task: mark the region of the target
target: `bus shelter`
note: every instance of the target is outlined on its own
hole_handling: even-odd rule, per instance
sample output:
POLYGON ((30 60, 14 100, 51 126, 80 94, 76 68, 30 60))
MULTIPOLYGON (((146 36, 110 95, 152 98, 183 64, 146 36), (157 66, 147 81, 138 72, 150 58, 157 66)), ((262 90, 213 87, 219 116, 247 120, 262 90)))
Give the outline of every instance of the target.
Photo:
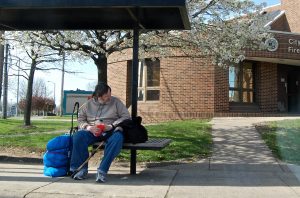
POLYGON ((131 85, 132 107, 132 117, 137 116, 138 69, 138 57, 139 35, 139 30, 179 30, 190 29, 190 25, 185 0, 94 0, 30 0, 0 0, 0 30, 5 31, 40 30, 82 30, 91 29, 112 30, 116 29, 127 30, 131 29, 134 33, 133 44, 132 79, 131 85))

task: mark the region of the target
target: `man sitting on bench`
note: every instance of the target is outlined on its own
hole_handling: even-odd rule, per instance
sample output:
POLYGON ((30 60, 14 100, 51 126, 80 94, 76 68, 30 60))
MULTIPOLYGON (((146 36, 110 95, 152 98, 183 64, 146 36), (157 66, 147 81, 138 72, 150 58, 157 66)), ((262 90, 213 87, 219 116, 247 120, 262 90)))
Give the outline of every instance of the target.
MULTIPOLYGON (((99 83, 95 88, 93 95, 93 97, 80 107, 78 117, 79 131, 74 134, 73 139, 73 146, 70 167, 70 172, 74 171, 89 157, 88 146, 100 141, 101 139, 100 133, 113 130, 111 135, 106 141, 103 159, 102 160, 97 170, 96 178, 96 182, 105 182, 107 173, 112 162, 120 152, 122 148, 124 138, 122 132, 122 128, 114 126, 127 119, 131 119, 130 115, 126 107, 118 98, 111 96, 111 89, 106 83, 99 83), (96 123, 101 121, 101 123, 96 123)), ((80 180, 87 178, 88 168, 87 163, 80 171, 73 176, 73 179, 80 180)))

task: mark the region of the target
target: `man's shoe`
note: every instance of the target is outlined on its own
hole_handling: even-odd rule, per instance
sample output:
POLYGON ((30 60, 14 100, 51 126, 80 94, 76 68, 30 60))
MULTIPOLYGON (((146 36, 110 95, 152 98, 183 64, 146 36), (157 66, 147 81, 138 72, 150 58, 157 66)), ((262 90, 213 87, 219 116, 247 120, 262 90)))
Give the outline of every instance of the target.
POLYGON ((87 178, 88 170, 86 169, 82 169, 77 173, 73 176, 74 181, 75 180, 82 180, 87 178))
POLYGON ((104 171, 98 170, 97 169, 96 178, 96 182, 100 183, 104 183, 106 180, 106 173, 102 172, 104 171))

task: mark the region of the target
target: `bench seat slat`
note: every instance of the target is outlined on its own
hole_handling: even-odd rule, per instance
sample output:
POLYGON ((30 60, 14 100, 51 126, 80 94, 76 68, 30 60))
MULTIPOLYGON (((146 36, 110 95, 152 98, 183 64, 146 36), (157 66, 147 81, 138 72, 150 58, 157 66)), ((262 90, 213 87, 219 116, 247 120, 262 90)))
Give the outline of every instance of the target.
POLYGON ((129 149, 146 150, 160 150, 167 146, 171 143, 171 139, 150 139, 144 143, 139 143, 135 144, 129 143, 124 143, 123 145, 123 149, 129 149))
MULTIPOLYGON (((143 143, 131 144, 133 143, 124 143, 123 145, 123 149, 128 149, 145 150, 160 150, 164 148, 170 144, 172 140, 170 139, 157 138, 153 138, 143 143)), ((99 142, 98 142, 94 144, 93 147, 97 147, 99 144, 99 142)))

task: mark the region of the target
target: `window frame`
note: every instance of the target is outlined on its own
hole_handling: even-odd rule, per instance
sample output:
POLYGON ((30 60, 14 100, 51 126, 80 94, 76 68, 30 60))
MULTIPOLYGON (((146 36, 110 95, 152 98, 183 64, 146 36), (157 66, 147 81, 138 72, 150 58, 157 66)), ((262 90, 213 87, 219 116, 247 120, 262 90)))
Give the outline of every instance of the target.
MULTIPOLYGON (((238 87, 231 87, 230 84, 230 74, 228 79, 229 83, 229 97, 228 99, 230 103, 239 103, 248 104, 252 104, 256 103, 256 81, 255 77, 256 63, 251 61, 247 61, 234 65, 231 66, 234 67, 239 67, 239 71, 238 78, 239 78, 238 83, 238 87), (243 80, 244 78, 243 73, 244 75, 243 71, 246 63, 250 63, 252 67, 251 71, 252 75, 251 73, 253 79, 252 80, 252 88, 243 88, 243 80), (252 102, 243 102, 243 93, 246 92, 252 92, 252 102), (230 101, 230 91, 237 91, 239 95, 239 101, 230 101)), ((228 72, 230 73, 230 67, 228 72)))
MULTIPOLYGON (((143 94, 143 100, 139 100, 139 98, 138 98, 138 102, 150 102, 152 103, 159 102, 161 97, 160 96, 161 91, 160 88, 160 61, 157 57, 155 61, 158 61, 159 67, 159 86, 147 86, 148 78, 147 71, 148 73, 148 67, 146 63, 146 60, 151 60, 152 62, 151 58, 147 58, 139 60, 138 75, 138 94, 141 90, 143 94), (157 100, 147 100, 147 92, 152 90, 156 91, 155 90, 159 91, 159 99, 157 100), (143 78, 141 84, 142 82, 142 86, 140 86, 140 75, 141 77, 140 71, 140 67, 141 63, 143 66, 143 75, 142 73, 143 78)), ((139 97, 139 95, 137 96, 139 97)))

